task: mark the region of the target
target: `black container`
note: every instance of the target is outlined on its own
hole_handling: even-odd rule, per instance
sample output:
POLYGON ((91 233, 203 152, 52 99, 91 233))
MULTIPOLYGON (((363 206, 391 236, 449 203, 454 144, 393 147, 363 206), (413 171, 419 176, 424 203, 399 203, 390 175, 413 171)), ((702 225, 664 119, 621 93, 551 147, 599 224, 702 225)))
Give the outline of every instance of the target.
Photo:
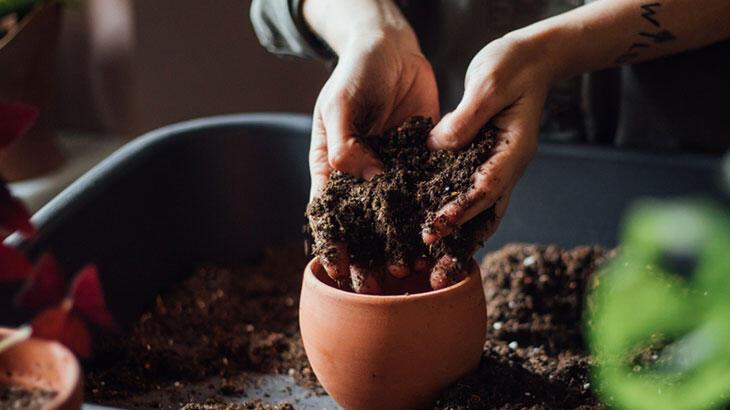
MULTIPOLYGON (((204 262, 237 263, 256 257, 264 248, 300 240, 309 186, 307 159, 310 129, 310 118, 300 115, 278 114, 245 114, 202 119, 169 126, 149 133, 128 144, 74 183, 32 218, 40 231, 32 241, 23 243, 17 236, 8 240, 33 257, 45 250, 53 251, 69 273, 89 262, 98 264, 109 305, 119 320, 135 320, 160 290, 204 262)), ((615 246, 621 215, 631 201, 640 196, 669 197, 700 194, 715 195, 720 158, 708 156, 656 155, 622 152, 606 148, 544 144, 513 194, 511 206, 498 233, 487 243, 481 253, 510 242, 556 243, 565 246, 593 243, 615 246)), ((0 324, 16 324, 28 318, 11 308, 10 296, 14 289, 0 289, 0 324)))

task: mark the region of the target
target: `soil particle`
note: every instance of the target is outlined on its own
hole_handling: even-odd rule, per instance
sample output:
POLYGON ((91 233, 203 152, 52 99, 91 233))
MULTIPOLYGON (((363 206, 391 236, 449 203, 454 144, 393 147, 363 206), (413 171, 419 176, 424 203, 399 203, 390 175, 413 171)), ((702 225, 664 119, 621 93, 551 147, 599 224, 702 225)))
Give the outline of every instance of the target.
POLYGON ((493 209, 489 209, 462 226, 449 225, 454 233, 426 247, 421 238, 421 230, 433 230, 433 224, 450 225, 438 218, 436 212, 448 203, 455 200, 466 205, 476 198, 467 194, 472 186, 472 175, 490 156, 497 140, 497 129, 490 125, 485 126, 468 146, 459 151, 429 151, 426 146, 426 140, 434 124, 429 118, 413 117, 398 127, 381 135, 365 137, 362 142, 383 162, 384 172, 369 181, 359 180, 343 172, 333 171, 325 189, 310 205, 307 211, 314 240, 313 252, 326 261, 335 261, 336 243, 345 243, 352 263, 362 269, 382 275, 388 265, 397 264, 411 267, 419 258, 428 257, 432 260, 439 260, 447 254, 455 260, 454 272, 458 271, 484 240, 488 224, 493 218, 493 209))
POLYGON ((48 402, 55 398, 57 392, 40 389, 28 389, 17 386, 0 385, 0 409, 8 409, 6 410, 17 409, 30 410, 41 409, 48 402))
POLYGON ((586 350, 581 329, 581 318, 586 287, 594 270, 612 254, 603 248, 586 246, 565 250, 558 247, 514 244, 488 255, 481 264, 485 292, 487 296, 488 338, 480 366, 476 372, 457 383, 445 392, 436 404, 436 409, 602 409, 590 383, 589 372, 591 358, 586 350))

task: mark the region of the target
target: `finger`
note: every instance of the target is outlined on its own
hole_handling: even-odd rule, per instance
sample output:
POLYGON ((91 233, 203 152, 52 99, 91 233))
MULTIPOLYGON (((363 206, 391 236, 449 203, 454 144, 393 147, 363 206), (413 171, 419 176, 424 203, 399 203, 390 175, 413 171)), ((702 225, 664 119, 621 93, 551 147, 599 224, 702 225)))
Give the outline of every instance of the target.
POLYGON ((480 129, 494 116, 504 108, 495 96, 471 87, 466 90, 463 98, 455 110, 444 116, 431 132, 427 141, 428 148, 432 150, 456 150, 464 147, 475 137, 480 129))
POLYGON ((346 244, 342 242, 336 242, 331 245, 324 255, 320 256, 320 261, 325 270, 330 277, 335 280, 343 280, 348 278, 350 274, 349 258, 346 246, 346 244))
POLYGON ((456 283, 461 279, 461 271, 460 273, 455 259, 449 255, 443 255, 436 263, 431 271, 429 281, 430 279, 430 284, 433 290, 443 289, 456 283))
POLYGON ((494 216, 487 229, 484 234, 484 238, 485 240, 493 235, 497 230, 499 226, 507 211, 509 202, 511 197, 511 189, 509 192, 504 195, 499 199, 495 205, 494 212, 494 216))
POLYGON ((413 270, 419 273, 427 272, 431 270, 434 264, 430 258, 424 257, 417 257, 413 264, 413 270))
POLYGON ((309 165, 311 182, 310 193, 310 203, 315 197, 320 195, 326 185, 332 169, 329 164, 328 160, 326 136, 323 122, 319 111, 315 106, 312 128, 309 155, 309 165))
POLYGON ((447 236, 453 232, 457 227, 454 221, 459 219, 456 213, 461 211, 461 208, 457 206, 452 206, 452 203, 449 203, 436 214, 431 221, 427 221, 426 225, 421 233, 423 243, 429 245, 435 242, 441 238, 447 236))
POLYGON ((352 284, 352 288, 356 293, 376 295, 381 293, 382 291, 380 284, 378 281, 376 273, 369 270, 363 267, 353 264, 350 268, 350 273, 352 284))
POLYGON ((401 262, 395 262, 389 264, 387 268, 389 273, 393 276, 397 278, 404 278, 410 274, 410 269, 405 263, 401 262))
POLYGON ((444 237, 448 236, 459 226, 493 205, 513 183, 512 174, 509 161, 497 154, 480 167, 473 176, 473 185, 467 192, 460 195, 453 201, 449 202, 440 210, 436 214, 422 232, 422 239, 425 244, 429 245, 444 237))
POLYGON ((358 131, 355 127, 356 119, 353 112, 356 108, 351 98, 342 96, 334 99, 322 113, 322 117, 326 136, 327 152, 329 165, 333 168, 351 175, 356 178, 369 180, 382 171, 382 164, 371 150, 359 141, 358 131))

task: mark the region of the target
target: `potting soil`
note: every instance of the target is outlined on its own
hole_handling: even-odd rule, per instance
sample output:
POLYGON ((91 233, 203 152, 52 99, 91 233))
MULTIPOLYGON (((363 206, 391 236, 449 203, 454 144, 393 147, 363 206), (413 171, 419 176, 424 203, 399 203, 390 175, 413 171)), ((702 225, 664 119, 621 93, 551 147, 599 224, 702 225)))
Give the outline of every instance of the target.
MULTIPOLYGON (((290 376, 314 396, 324 394, 309 365, 301 343, 298 325, 298 300, 302 274, 307 259, 298 246, 268 251, 259 260, 237 268, 202 267, 186 280, 160 295, 149 312, 141 316, 128 335, 110 337, 97 341, 95 360, 87 363, 86 401, 125 407, 217 409, 297 407, 302 405, 297 398, 283 403, 265 396, 249 396, 257 377, 241 375, 252 372, 290 376)), ((586 350, 580 325, 584 293, 590 276, 607 255, 605 250, 595 247, 581 247, 566 251, 554 246, 511 245, 487 256, 481 265, 488 304, 488 338, 479 370, 447 389, 434 405, 436 409, 494 408, 501 409, 532 408, 536 409, 603 408, 595 396, 588 374, 591 359, 586 350)))

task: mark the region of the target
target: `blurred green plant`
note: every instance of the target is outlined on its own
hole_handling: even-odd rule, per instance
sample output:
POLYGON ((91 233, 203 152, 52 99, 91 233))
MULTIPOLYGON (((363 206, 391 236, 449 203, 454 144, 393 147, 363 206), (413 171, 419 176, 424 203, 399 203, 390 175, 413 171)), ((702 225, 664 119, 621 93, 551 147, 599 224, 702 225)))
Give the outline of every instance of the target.
POLYGON ((724 206, 710 201, 669 201, 647 200, 635 205, 626 217, 619 254, 593 280, 586 318, 588 341, 595 358, 594 378, 603 401, 614 407, 633 409, 696 409, 719 408, 730 399, 730 215, 724 206))
POLYGON ((730 195, 730 153, 729 151, 725 157, 725 161, 723 161, 722 166, 722 173, 724 177, 724 183, 723 187, 725 188, 725 192, 729 197, 730 195))

